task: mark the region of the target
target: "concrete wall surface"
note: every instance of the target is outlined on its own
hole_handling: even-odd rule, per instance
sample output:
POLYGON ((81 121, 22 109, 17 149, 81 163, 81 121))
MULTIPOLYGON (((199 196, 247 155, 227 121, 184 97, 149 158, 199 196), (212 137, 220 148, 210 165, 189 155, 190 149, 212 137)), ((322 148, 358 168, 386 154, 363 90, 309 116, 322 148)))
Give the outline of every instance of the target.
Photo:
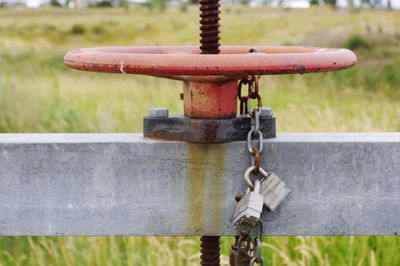
MULTIPOLYGON (((233 235, 232 218, 236 204, 234 197, 246 189, 242 174, 251 162, 245 142, 204 145, 143 139, 140 134, 0 134, 0 235, 233 235)), ((265 222, 265 235, 392 235, 400 233, 400 133, 288 133, 278 135, 276 139, 265 140, 261 166, 279 175, 293 191, 275 213, 265 211, 263 218, 265 222)))

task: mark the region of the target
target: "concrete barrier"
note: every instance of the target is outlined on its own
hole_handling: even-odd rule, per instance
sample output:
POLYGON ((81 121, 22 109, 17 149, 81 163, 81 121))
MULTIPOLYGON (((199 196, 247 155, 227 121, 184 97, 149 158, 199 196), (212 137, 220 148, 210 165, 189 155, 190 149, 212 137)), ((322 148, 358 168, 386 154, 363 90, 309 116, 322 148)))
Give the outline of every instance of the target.
MULTIPOLYGON (((233 196, 246 190, 242 175, 249 164, 250 158, 244 142, 206 145, 150 140, 143 139, 140 134, 0 134, 0 235, 231 235, 236 233, 232 227, 232 217, 236 203, 233 196)), ((265 211, 265 234, 272 235, 392 235, 400 233, 400 133, 336 133, 316 134, 289 133, 278 135, 276 139, 265 140, 265 151, 262 155, 262 166, 277 173, 293 191, 274 214, 265 211)))

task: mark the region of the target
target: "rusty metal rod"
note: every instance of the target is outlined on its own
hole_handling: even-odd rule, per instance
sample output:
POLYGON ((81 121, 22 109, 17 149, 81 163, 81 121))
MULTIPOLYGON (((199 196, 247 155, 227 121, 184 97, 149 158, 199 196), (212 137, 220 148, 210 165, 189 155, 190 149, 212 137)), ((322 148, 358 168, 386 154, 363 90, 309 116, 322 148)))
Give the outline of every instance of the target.
POLYGON ((220 18, 219 15, 220 14, 219 7, 220 7, 219 0, 200 0, 200 44, 201 54, 216 54, 220 53, 219 46, 220 46, 219 41, 220 40, 219 33, 220 33, 219 28, 220 24, 219 23, 220 18))
POLYGON ((220 264, 220 237, 218 236, 203 236, 200 238, 201 242, 201 265, 204 266, 219 266, 220 264))
MULTIPOLYGON (((219 33, 220 33, 219 28, 220 13, 219 8, 220 7, 219 0, 200 0, 200 49, 202 54, 219 54, 220 52, 219 45, 220 47, 219 40, 220 40, 219 33)), ((203 236, 200 238, 201 242, 201 266, 220 266, 220 236, 203 236)), ((234 113, 236 114, 236 107, 235 105, 234 113)))

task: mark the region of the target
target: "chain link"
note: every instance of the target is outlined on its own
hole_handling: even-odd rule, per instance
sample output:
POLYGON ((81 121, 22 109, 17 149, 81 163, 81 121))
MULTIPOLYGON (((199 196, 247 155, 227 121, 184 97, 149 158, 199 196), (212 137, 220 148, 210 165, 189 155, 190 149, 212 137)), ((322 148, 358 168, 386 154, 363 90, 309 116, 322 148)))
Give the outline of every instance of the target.
POLYGON ((253 112, 254 114, 254 118, 252 115, 252 122, 250 131, 248 132, 247 139, 247 147, 249 152, 253 157, 254 152, 252 144, 253 136, 258 135, 258 150, 260 154, 262 153, 263 149, 263 135, 260 129, 259 128, 259 116, 260 112, 258 110, 254 110, 253 112))
POLYGON ((232 252, 230 258, 230 266, 244 266, 253 265, 257 264, 264 265, 264 261, 262 257, 262 246, 261 244, 263 240, 263 233, 262 229, 264 224, 260 221, 259 228, 260 228, 259 235, 254 236, 249 232, 241 232, 240 235, 235 237, 235 243, 231 247, 232 252))
POLYGON ((240 113, 241 115, 246 114, 253 116, 251 108, 251 100, 255 100, 256 98, 257 102, 258 110, 260 110, 262 106, 262 99, 259 93, 259 82, 260 76, 255 76, 253 75, 246 78, 240 80, 238 84, 237 91, 238 99, 240 103, 240 113), (243 85, 248 85, 248 92, 247 96, 242 96, 242 89, 243 85))
POLYGON ((253 151, 251 159, 251 165, 254 165, 254 169, 253 172, 256 176, 259 172, 260 166, 260 152, 258 148, 253 148, 253 151))

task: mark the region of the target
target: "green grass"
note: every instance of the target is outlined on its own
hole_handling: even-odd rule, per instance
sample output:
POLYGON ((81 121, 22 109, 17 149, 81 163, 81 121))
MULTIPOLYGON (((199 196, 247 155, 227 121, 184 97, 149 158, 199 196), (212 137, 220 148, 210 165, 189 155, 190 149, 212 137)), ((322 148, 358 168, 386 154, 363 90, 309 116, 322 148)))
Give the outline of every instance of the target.
MULTIPOLYGON (((70 48, 111 45, 139 45, 198 44, 198 11, 192 7, 185 13, 171 9, 164 13, 137 8, 132 10, 112 9, 67 10, 53 9, 34 11, 20 11, 0 10, 0 132, 141 132, 142 118, 152 106, 167 106, 172 113, 182 113, 182 103, 178 98, 183 86, 178 82, 147 77, 79 72, 65 68, 62 63, 63 54, 70 48)), ((400 131, 400 17, 398 13, 383 11, 367 11, 348 13, 316 8, 300 11, 290 11, 263 8, 251 9, 240 7, 230 7, 222 9, 222 44, 237 44, 306 45, 353 48, 358 55, 359 63, 355 68, 341 72, 304 75, 262 77, 261 84, 264 102, 273 108, 277 119, 279 132, 300 131, 400 131)), ((199 245, 197 237, 1 237, 0 242, 0 265, 198 265, 199 245)), ((267 237, 264 245, 266 265, 400 265, 400 237, 267 237)), ((231 238, 222 238, 223 263, 227 264, 231 238)))

